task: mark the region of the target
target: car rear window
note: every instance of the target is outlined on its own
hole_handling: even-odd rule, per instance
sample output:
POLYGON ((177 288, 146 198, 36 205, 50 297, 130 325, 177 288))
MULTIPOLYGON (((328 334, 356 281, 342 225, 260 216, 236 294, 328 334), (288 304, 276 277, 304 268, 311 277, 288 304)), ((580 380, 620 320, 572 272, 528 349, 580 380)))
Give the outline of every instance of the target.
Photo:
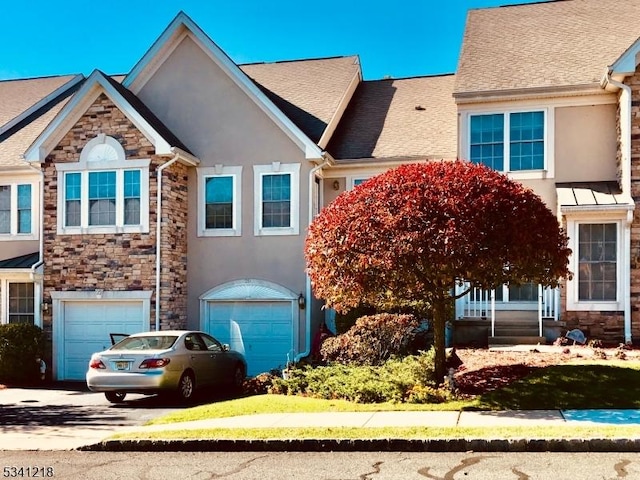
POLYGON ((112 347, 111 350, 148 350, 167 349, 172 347, 176 341, 178 337, 174 336, 159 335, 157 336, 127 337, 112 347))

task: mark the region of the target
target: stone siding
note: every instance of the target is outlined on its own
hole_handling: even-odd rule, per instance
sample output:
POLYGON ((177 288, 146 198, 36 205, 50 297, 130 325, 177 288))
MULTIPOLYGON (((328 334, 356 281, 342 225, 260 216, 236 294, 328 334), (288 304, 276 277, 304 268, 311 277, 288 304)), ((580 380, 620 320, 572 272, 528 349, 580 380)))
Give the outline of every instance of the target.
MULTIPOLYGON (((51 302, 51 291, 92 291, 98 289, 109 291, 152 290, 150 328, 155 322, 156 258, 156 227, 157 167, 168 161, 166 157, 155 156, 153 145, 103 93, 59 142, 44 162, 44 302, 51 302), (77 162, 86 143, 101 133, 113 137, 121 143, 128 159, 150 159, 149 176, 149 233, 138 233, 57 235, 57 200, 58 192, 56 163, 77 162)), ((160 319, 162 329, 186 327, 186 269, 187 167, 177 163, 163 171, 163 217, 161 262, 162 276, 160 319)), ((50 309, 42 316, 45 330, 51 331, 52 313, 50 309)))
POLYGON ((632 108, 631 115, 632 119, 631 132, 631 194, 636 204, 633 222, 631 226, 631 248, 630 255, 631 277, 631 290, 630 294, 631 304, 631 314, 632 336, 634 342, 640 342, 640 208, 638 208, 638 201, 640 198, 640 73, 637 73, 629 78, 624 82, 632 88, 632 108))

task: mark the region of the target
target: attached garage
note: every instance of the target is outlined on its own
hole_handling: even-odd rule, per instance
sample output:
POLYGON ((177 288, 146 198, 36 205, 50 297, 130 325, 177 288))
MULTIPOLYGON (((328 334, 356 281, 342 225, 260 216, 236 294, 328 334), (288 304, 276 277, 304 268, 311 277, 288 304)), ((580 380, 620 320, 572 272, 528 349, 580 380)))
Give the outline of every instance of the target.
POLYGON ((89 360, 93 353, 102 350, 110 345, 110 333, 133 333, 149 330, 149 318, 150 292, 147 298, 139 298, 146 292, 103 292, 98 299, 93 292, 53 292, 54 324, 54 377, 59 380, 84 380, 89 360))
POLYGON ((201 297, 203 312, 203 330, 211 334, 223 343, 228 343, 232 349, 242 352, 245 356, 248 368, 248 375, 252 376, 277 368, 284 368, 288 360, 293 360, 296 353, 295 342, 299 313, 297 294, 280 286, 257 280, 246 280, 217 287, 201 297))

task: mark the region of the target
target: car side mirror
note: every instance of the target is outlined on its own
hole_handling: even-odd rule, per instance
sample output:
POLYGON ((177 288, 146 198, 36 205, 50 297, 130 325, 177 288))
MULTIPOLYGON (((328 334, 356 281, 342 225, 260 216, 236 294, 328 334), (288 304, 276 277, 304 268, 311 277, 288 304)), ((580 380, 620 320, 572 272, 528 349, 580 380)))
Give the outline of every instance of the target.
POLYGON ((230 350, 230 346, 227 344, 222 344, 222 351, 224 352, 228 352, 230 350))

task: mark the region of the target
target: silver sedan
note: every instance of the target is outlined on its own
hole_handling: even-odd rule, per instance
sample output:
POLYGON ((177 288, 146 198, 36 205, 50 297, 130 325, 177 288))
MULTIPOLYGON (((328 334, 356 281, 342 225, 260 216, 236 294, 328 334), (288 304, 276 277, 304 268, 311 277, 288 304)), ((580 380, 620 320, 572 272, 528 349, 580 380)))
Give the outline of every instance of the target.
POLYGON ((165 392, 176 392, 182 400, 187 401, 193 397, 196 388, 217 387, 240 390, 246 374, 246 363, 243 356, 204 332, 194 331, 156 331, 135 334, 127 337, 106 350, 92 355, 86 377, 88 387, 91 391, 104 392, 107 399, 111 402, 117 403, 123 401, 127 393, 155 394, 165 392))

